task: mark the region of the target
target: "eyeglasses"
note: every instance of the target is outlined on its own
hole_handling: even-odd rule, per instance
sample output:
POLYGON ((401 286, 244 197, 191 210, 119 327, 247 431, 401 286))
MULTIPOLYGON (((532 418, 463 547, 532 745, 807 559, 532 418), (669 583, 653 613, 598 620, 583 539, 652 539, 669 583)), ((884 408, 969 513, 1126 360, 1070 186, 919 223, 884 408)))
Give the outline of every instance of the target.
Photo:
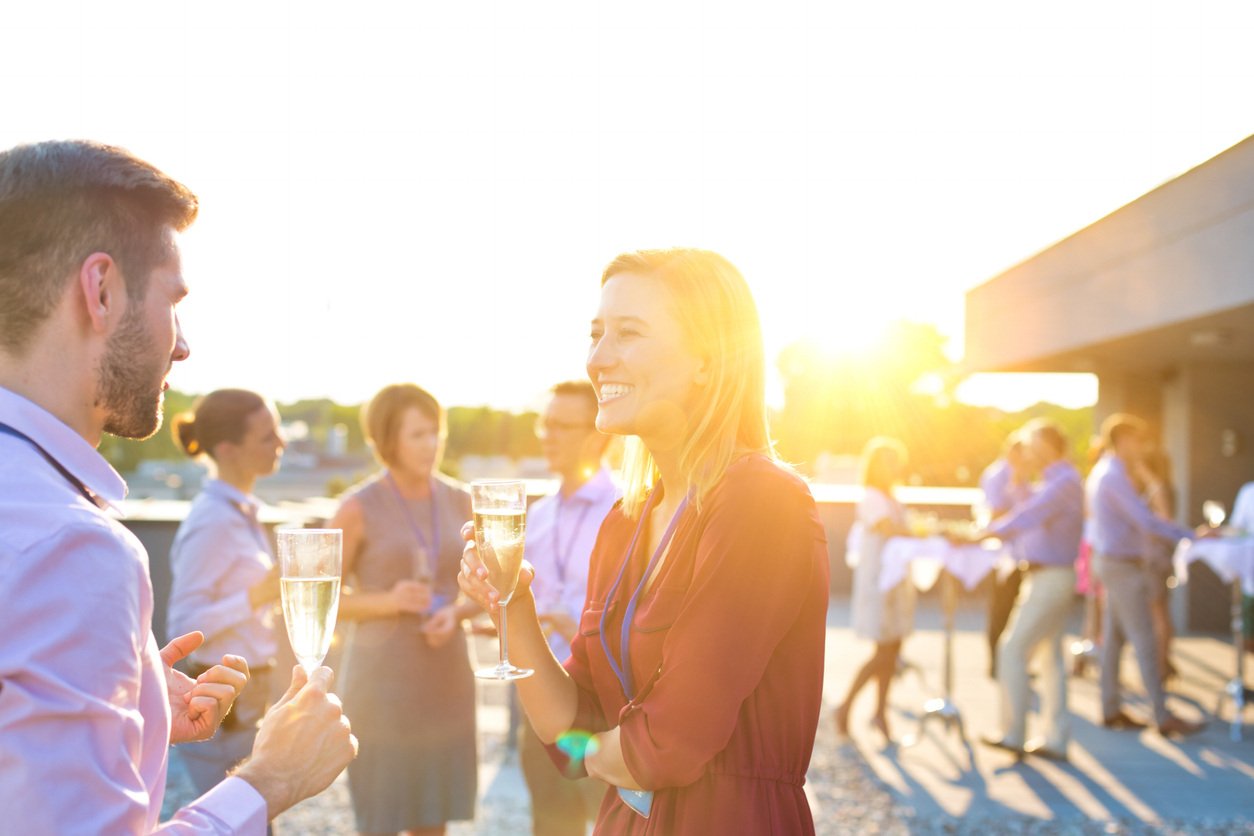
POLYGON ((540 439, 544 439, 549 436, 565 433, 587 433, 595 429, 595 423, 575 423, 541 419, 537 421, 534 428, 535 435, 540 439))

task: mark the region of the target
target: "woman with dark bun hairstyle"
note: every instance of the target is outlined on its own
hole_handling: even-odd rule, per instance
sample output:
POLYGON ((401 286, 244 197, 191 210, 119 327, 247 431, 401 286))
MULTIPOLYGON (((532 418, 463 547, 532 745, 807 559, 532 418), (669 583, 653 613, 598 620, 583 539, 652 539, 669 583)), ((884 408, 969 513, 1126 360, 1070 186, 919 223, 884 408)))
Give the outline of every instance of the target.
POLYGON ((286 444, 274 405, 254 392, 236 389, 216 390, 198 401, 192 410, 175 417, 171 426, 176 441, 189 457, 206 459, 212 473, 176 534, 170 553, 172 580, 167 623, 172 636, 199 629, 205 636, 204 642, 188 659, 191 675, 220 662, 224 653, 246 658, 252 678, 223 722, 220 732, 211 740, 178 747, 198 792, 202 794, 222 780, 231 768, 250 753, 257 726, 268 705, 270 682, 277 647, 275 631, 279 578, 269 538, 257 519, 260 502, 252 493, 257 479, 275 472, 286 444))

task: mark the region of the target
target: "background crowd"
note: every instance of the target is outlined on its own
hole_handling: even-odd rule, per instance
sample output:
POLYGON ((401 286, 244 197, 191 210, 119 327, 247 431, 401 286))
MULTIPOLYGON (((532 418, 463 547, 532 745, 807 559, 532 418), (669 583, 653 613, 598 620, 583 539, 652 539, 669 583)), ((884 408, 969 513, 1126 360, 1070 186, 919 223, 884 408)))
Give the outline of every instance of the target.
MULTIPOLYGON (((252 832, 347 769, 358 832, 441 834, 448 822, 474 818, 478 787, 475 693, 467 634, 510 616, 515 661, 536 673, 516 686, 526 714, 519 740, 536 833, 603 833, 814 832, 804 786, 822 700, 829 586, 826 537, 809 485, 776 456, 766 419, 764 354, 756 309, 744 277, 720 255, 700 250, 649 250, 618 256, 603 272, 583 382, 556 383, 535 429, 558 489, 529 508, 528 561, 512 599, 491 588, 470 531, 467 487, 439 471, 448 423, 434 395, 409 382, 383 387, 362 410, 359 423, 379 468, 343 495, 328 524, 343 531, 345 641, 335 696, 329 668, 278 679, 278 575, 255 484, 277 468, 286 445, 277 408, 262 393, 218 389, 170 422, 184 453, 208 461, 213 476, 193 503, 171 547, 170 645, 158 649, 151 630, 153 602, 145 549, 108 511, 126 487, 94 448, 104 432, 142 439, 158 429, 166 373, 190 354, 175 309, 187 291, 173 234, 195 220, 196 197, 153 167, 119 150, 90 143, 45 143, 0 154, 0 291, 18 303, 6 316, 0 364, 0 528, 6 536, 0 571, 0 806, 29 797, 18 824, 54 832, 69 821, 105 833, 156 829, 170 745, 177 744, 201 795, 164 826, 174 832, 252 832), (627 439, 617 474, 605 465, 609 434, 627 439)), ((990 668, 1002 691, 1001 714, 984 742, 1016 756, 1066 760, 1071 732, 1064 633, 1078 592, 1091 600, 1092 645, 1099 647, 1102 726, 1184 736, 1199 730, 1168 708, 1171 630, 1165 602, 1176 543, 1217 533, 1175 524, 1169 473, 1142 420, 1122 413, 1104 420, 1086 477, 1072 460, 1075 442, 1055 421, 1035 420, 1015 432, 981 479, 985 500, 965 529, 944 532, 955 549, 986 543, 1006 556, 990 599, 990 668), (1123 708, 1119 664, 1125 642, 1134 649, 1152 716, 1139 718, 1123 708), (1041 658, 1039 734, 1028 734, 1032 661, 1041 658)), ((876 684, 872 725, 890 742, 890 692, 914 623, 914 586, 883 583, 885 552, 895 540, 923 535, 896 494, 909 458, 901 441, 875 437, 863 452, 862 495, 850 537, 854 634, 875 644, 835 710, 834 725, 846 735, 862 688, 876 684)), ((1241 493, 1233 522, 1244 526, 1253 494, 1241 493)))

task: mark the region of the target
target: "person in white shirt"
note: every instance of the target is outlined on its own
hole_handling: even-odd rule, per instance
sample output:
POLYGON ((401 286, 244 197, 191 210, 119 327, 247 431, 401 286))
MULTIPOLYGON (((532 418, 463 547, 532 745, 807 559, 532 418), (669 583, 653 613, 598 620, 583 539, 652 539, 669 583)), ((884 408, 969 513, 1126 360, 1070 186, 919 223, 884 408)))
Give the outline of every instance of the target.
MULTIPOLYGON (((611 437, 598 433, 595 424, 598 408, 596 391, 588 381, 558 383, 536 427, 550 470, 561 479, 556 494, 537 500, 529 510, 526 557, 536 570, 532 586, 540 619, 548 634, 549 646, 560 663, 570 656, 570 641, 574 638, 585 603, 590 557, 601 524, 620 494, 602 460, 611 437)), ((533 833, 537 836, 584 836, 587 822, 595 820, 606 785, 588 777, 573 782, 560 773, 530 725, 525 720, 520 728, 520 761, 532 800, 533 833)))
POLYGON ((173 635, 199 628, 205 635, 204 643, 186 659, 189 674, 199 676, 226 652, 249 659, 252 681, 223 723, 222 731, 211 740, 180 746, 179 753, 198 792, 208 791, 251 751, 257 727, 270 703, 277 642, 275 628, 280 579, 269 538, 257 517, 261 503, 252 493, 257 480, 276 471, 286 445, 274 406, 255 392, 222 388, 198 400, 193 410, 174 417, 171 428, 176 441, 190 457, 207 459, 213 473, 177 531, 170 553, 172 580, 168 610, 168 628, 173 635))
POLYGON ((204 638, 198 631, 177 637, 160 650, 151 631, 153 596, 143 544, 116 520, 116 503, 125 496, 126 484, 95 449, 105 432, 125 438, 149 438, 161 424, 163 395, 172 365, 190 355, 175 308, 188 291, 182 272, 176 235, 194 221, 199 203, 186 187, 122 149, 86 141, 53 141, 0 151, 0 387, 0 774, 0 809, 5 833, 166 833, 262 834, 268 819, 328 786, 356 754, 356 741, 330 688, 331 669, 293 670, 291 686, 262 722, 250 759, 225 781, 159 826, 170 745, 210 738, 248 681, 247 660, 229 654, 195 681, 170 667, 197 649, 204 638))

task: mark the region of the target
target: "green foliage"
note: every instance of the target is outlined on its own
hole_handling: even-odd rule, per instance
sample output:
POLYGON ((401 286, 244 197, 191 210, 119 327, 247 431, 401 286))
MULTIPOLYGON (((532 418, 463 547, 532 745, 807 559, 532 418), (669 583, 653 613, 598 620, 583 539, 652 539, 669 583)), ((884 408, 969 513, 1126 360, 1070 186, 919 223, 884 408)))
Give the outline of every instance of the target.
MULTIPOLYGON (((1083 465, 1093 424, 1091 409, 1071 410, 1043 403, 1014 414, 957 403, 949 391, 960 373, 943 353, 944 338, 931 326, 899 321, 873 346, 859 353, 830 354, 807 342, 792 344, 781 353, 778 364, 785 382, 785 407, 772 419, 782 456, 807 471, 823 452, 857 455, 873 435, 890 435, 901 439, 911 451, 911 480, 930 485, 972 485, 983 468, 997 456, 1006 436, 1032 418, 1048 417, 1058 422, 1074 444, 1074 461, 1083 465), (921 379, 933 382, 931 387, 919 386, 921 379)), ((448 439, 442 471, 456 477, 463 455, 525 457, 541 455, 534 433, 535 412, 516 414, 485 407, 450 407, 447 414, 448 439)), ((347 453, 358 456, 368 451, 359 422, 360 405, 341 405, 325 398, 278 405, 285 422, 304 421, 317 448, 322 449, 336 424, 347 428, 347 453)), ((106 436, 100 451, 119 471, 132 471, 143 459, 176 460, 183 457, 167 427, 150 440, 138 442, 106 436)), ((169 417, 191 407, 196 396, 170 390, 165 400, 169 417)), ((335 480, 326 487, 330 496, 340 493, 347 485, 335 480)))
POLYGON ((447 412, 448 436, 446 450, 446 459, 456 460, 465 455, 504 455, 511 458, 519 458, 540 455, 540 445, 533 432, 538 415, 533 412, 517 414, 484 407, 451 407, 447 412))
MULTIPOLYGON (((447 415, 448 438, 442 471, 456 477, 458 470, 457 460, 466 455, 501 455, 518 458, 540 455, 539 443, 533 432, 538 415, 533 412, 518 414, 482 407, 451 407, 447 415)), ((368 450, 360 424, 360 405, 342 405, 327 399, 308 399, 277 406, 285 424, 304 422, 317 449, 324 449, 329 435, 337 424, 347 429, 347 454, 365 454, 368 450)), ((177 460, 184 456, 169 431, 170 418, 179 412, 190 409, 198 396, 171 390, 166 393, 166 423, 156 435, 146 441, 134 441, 106 435, 100 447, 101 454, 120 472, 133 471, 142 460, 177 460)), ((342 492, 345 486, 334 484, 327 486, 332 496, 342 492)))
POLYGON ((910 480, 929 485, 969 485, 975 482, 983 468, 997 457, 1006 436, 1034 417, 1048 417, 1057 421, 1075 444, 1075 461, 1082 464, 1092 426, 1092 409, 1069 410, 1044 402, 1016 414, 958 403, 949 391, 959 378, 959 372, 943 353, 944 339, 933 326, 899 321, 874 345, 859 353, 827 354, 810 341, 790 345, 780 354, 779 367, 785 383, 785 406, 773 424, 782 456, 807 470, 822 452, 857 455, 870 437, 886 434, 903 440, 910 452, 910 480), (930 381, 934 386, 920 386, 921 381, 930 381))

